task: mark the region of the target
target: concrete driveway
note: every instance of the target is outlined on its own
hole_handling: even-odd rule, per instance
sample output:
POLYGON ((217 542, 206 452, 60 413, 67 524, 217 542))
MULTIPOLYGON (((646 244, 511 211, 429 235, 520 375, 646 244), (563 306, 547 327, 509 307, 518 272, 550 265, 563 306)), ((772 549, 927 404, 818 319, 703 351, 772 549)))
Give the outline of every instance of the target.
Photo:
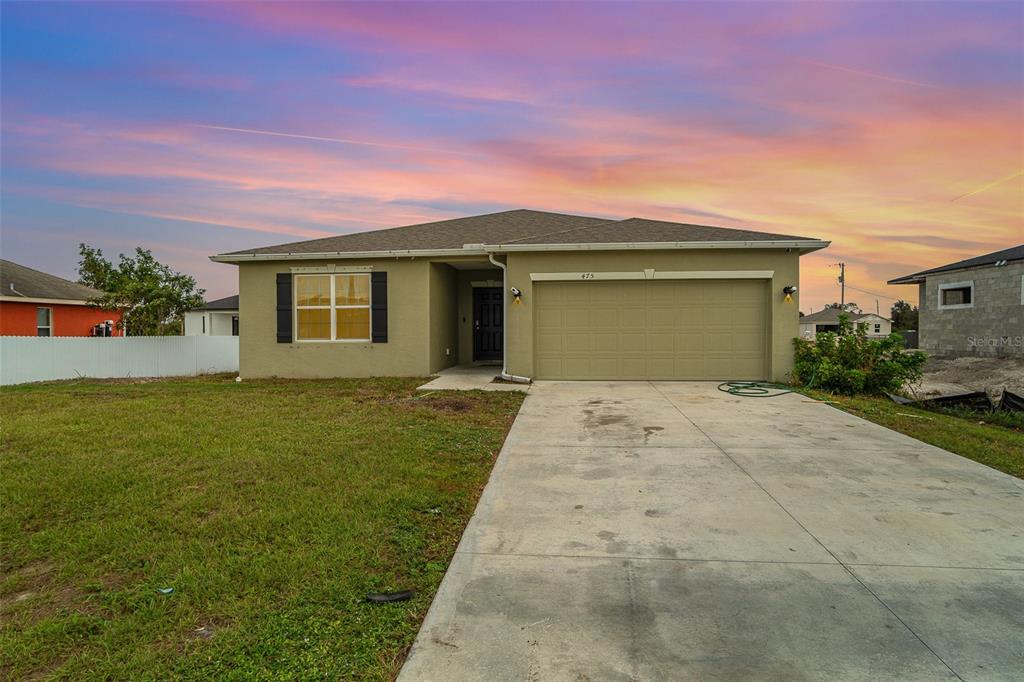
POLYGON ((403 680, 936 679, 1024 679, 1024 482, 795 394, 768 399, 731 397, 702 382, 539 382, 531 388, 399 679, 403 680))

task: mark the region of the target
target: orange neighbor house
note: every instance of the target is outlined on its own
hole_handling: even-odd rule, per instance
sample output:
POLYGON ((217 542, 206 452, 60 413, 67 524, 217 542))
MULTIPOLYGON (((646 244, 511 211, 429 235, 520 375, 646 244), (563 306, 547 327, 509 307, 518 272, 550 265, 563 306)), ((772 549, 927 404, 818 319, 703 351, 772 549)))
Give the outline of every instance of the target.
POLYGON ((0 260, 0 336, 108 336, 121 334, 117 327, 120 317, 119 312, 102 310, 88 305, 86 300, 100 293, 89 287, 5 260, 0 260))

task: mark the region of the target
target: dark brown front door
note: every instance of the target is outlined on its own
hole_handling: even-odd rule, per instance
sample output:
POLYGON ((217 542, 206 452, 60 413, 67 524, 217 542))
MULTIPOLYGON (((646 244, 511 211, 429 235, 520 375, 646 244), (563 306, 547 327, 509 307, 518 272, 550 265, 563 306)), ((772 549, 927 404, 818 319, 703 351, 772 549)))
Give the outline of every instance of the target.
POLYGON ((499 287, 478 287, 473 289, 473 360, 478 361, 502 360, 503 289, 499 287))

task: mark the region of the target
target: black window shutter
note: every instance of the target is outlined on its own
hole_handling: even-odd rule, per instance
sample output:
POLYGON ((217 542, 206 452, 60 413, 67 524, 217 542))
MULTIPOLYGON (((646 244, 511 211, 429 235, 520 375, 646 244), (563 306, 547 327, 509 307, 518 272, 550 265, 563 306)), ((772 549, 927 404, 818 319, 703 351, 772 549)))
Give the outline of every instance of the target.
POLYGON ((387 291, 387 272, 372 272, 371 277, 371 338, 373 343, 384 343, 388 341, 387 291))
POLYGON ((277 273, 276 281, 277 313, 277 343, 291 343, 293 339, 292 322, 292 273, 277 273))

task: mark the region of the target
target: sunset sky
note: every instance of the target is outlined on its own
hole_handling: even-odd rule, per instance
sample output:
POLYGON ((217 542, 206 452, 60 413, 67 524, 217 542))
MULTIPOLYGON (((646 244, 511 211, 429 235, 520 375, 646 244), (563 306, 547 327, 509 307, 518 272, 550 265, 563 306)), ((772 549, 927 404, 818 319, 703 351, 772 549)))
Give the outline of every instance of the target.
MULTIPOLYGON (((199 280, 211 298, 237 293, 236 267, 207 261, 214 252, 521 207, 620 218, 639 216, 832 239, 832 247, 802 259, 801 309, 808 312, 838 298, 835 261, 846 261, 850 287, 917 301, 914 287, 888 287, 888 278, 1024 242, 1024 4, 958 3, 758 3, 698 4, 306 4, 2 3, 2 257, 71 278, 82 240, 114 256, 139 244, 199 280)), ((873 311, 876 296, 851 290, 847 298, 873 311)))

